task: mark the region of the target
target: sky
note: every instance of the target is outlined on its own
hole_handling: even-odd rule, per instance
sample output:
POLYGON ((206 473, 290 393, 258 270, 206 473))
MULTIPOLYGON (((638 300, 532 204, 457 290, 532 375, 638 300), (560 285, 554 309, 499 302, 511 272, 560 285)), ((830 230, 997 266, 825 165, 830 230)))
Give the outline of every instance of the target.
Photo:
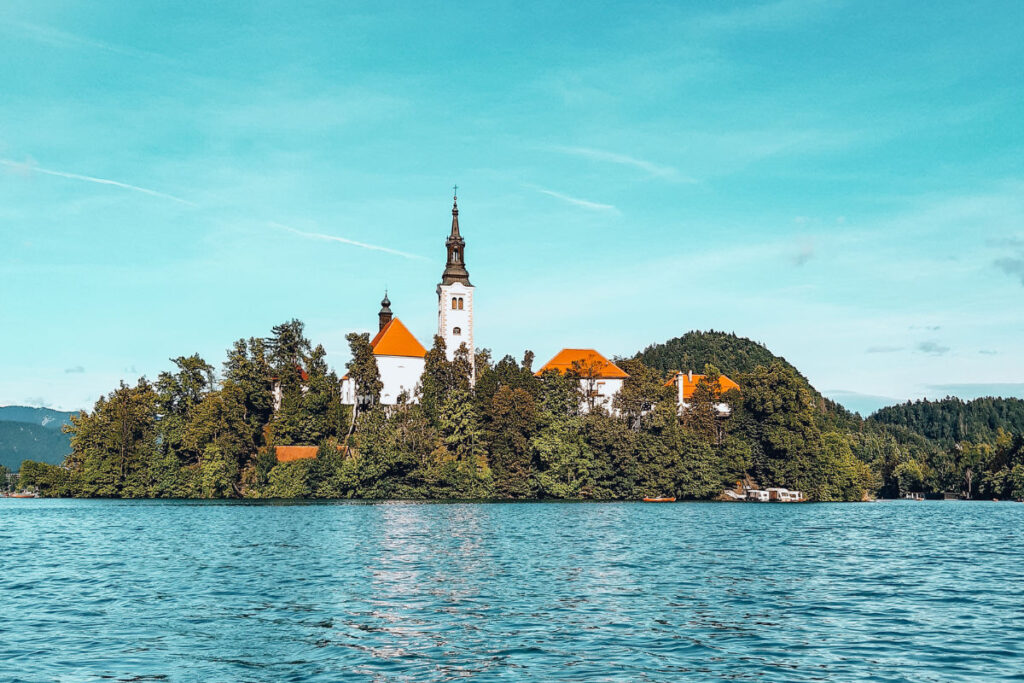
POLYGON ((340 375, 348 358, 345 333, 373 330, 385 287, 394 311, 427 346, 436 328, 436 286, 444 266, 453 185, 459 185, 460 220, 475 297, 475 339, 496 357, 534 350, 539 364, 563 347, 586 347, 621 357, 695 329, 725 330, 760 342, 798 367, 820 391, 865 414, 881 405, 924 397, 1024 394, 1024 2, 897 2, 798 0, 623 3, 476 2, 95 2, 7 1, 0 6, 0 403, 83 409, 118 385, 171 368, 170 358, 198 353, 219 368, 232 342, 297 317, 340 375))

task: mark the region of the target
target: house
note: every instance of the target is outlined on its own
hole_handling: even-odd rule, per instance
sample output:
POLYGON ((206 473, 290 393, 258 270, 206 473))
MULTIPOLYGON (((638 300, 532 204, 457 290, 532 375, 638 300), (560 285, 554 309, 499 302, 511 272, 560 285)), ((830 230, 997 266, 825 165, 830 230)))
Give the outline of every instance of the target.
MULTIPOLYGON (((684 412, 689 406, 689 401, 698 384, 707 377, 702 374, 695 374, 691 371, 688 372, 677 372, 665 383, 666 387, 676 387, 676 398, 680 413, 684 412)), ((739 385, 723 374, 719 376, 720 394, 723 394, 730 390, 740 391, 739 385)), ((720 417, 728 417, 731 413, 731 408, 727 403, 718 402, 715 407, 720 417)))
POLYGON ((563 374, 571 372, 579 378, 580 388, 583 395, 582 403, 585 410, 589 411, 596 408, 602 408, 614 414, 613 399, 618 394, 629 375, 594 349, 576 349, 564 348, 534 374, 539 376, 548 371, 553 370, 563 374))

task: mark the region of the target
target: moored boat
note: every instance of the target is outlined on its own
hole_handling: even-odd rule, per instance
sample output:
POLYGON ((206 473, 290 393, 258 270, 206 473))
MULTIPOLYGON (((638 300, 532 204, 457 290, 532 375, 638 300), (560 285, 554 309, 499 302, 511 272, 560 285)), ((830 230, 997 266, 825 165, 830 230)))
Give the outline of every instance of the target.
POLYGON ((677 501, 675 497, 645 497, 641 500, 646 503, 668 503, 677 501))

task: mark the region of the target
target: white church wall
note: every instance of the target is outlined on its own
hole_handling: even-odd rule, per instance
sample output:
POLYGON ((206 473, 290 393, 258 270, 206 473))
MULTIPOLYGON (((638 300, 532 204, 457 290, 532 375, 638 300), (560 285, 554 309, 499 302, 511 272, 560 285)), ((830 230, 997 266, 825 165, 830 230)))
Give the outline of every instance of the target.
POLYGON ((415 400, 415 391, 423 372, 425 364, 425 358, 406 356, 382 356, 375 356, 383 386, 381 394, 381 405, 395 405, 400 394, 404 391, 408 392, 411 400, 415 400))
MULTIPOLYGON (((403 391, 407 391, 411 402, 416 403, 415 392, 421 378, 425 365, 425 359, 417 357, 375 355, 382 386, 380 404, 385 405, 397 405, 398 397, 403 391)), ((356 401, 357 390, 353 379, 343 379, 340 386, 341 402, 345 405, 353 405, 356 401)))

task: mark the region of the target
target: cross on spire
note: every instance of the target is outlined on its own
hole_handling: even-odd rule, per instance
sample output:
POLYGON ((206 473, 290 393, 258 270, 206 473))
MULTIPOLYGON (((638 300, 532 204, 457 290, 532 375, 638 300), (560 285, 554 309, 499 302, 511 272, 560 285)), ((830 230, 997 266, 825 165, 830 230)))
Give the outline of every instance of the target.
POLYGON ((457 198, 457 191, 458 187, 457 184, 455 185, 453 185, 454 197, 457 198))

